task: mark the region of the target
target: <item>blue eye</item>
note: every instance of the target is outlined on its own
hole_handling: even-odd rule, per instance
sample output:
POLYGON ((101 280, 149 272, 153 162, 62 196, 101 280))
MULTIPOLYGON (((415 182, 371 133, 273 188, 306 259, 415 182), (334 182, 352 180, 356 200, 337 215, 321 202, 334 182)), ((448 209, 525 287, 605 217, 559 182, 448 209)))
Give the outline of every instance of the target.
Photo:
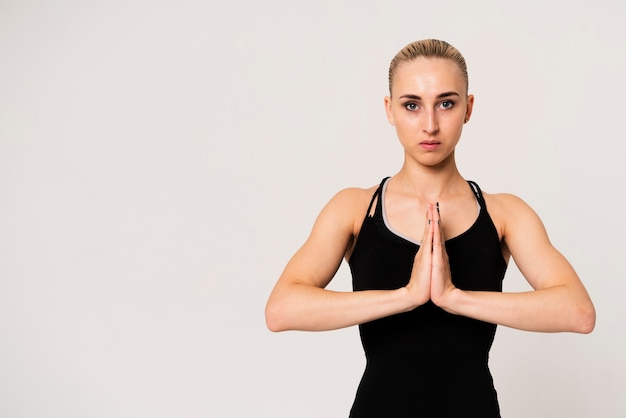
POLYGON ((413 111, 417 109, 417 104, 412 102, 405 104, 405 108, 410 111, 413 111))
POLYGON ((455 102, 448 100, 441 102, 441 107, 445 109, 449 109, 453 107, 455 102))

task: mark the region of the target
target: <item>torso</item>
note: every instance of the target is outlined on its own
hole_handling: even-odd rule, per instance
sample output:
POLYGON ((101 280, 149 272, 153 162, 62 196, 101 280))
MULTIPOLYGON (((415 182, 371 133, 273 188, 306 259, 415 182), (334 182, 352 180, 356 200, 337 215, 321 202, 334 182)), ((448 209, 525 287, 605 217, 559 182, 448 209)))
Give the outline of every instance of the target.
MULTIPOLYGON (((429 302, 409 312, 398 314, 361 324, 359 328, 367 363, 351 412, 351 417, 390 416, 398 417, 421 416, 463 416, 470 411, 477 417, 499 417, 497 398, 488 368, 488 358, 496 327, 492 324, 448 313, 429 302)), ((462 207, 471 211, 467 216, 450 211, 446 216, 454 226, 445 241, 454 285, 463 290, 501 291, 507 262, 503 259, 499 234, 477 185, 466 184, 473 203, 462 207)), ((409 279, 414 257, 420 246, 412 237, 403 235, 406 231, 394 230, 382 213, 395 210, 386 206, 389 197, 384 195, 381 201, 376 201, 368 215, 362 213, 361 224, 349 262, 355 291, 395 289, 406 285, 409 279)), ((364 209, 365 213, 375 192, 374 188, 364 209)), ((395 223, 394 229, 411 223, 395 223)), ((465 205, 463 198, 459 198, 459 205, 465 205)))

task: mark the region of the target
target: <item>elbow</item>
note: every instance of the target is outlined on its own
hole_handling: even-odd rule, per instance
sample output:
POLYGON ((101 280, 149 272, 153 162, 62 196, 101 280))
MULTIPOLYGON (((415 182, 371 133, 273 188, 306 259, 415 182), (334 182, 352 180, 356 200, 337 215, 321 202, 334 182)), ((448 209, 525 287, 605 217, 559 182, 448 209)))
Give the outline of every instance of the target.
POLYGON ((266 325, 269 330, 273 332, 278 332, 285 331, 289 329, 286 325, 284 319, 284 314, 282 314, 281 310, 276 304, 269 301, 266 306, 265 311, 265 319, 266 325))
POLYGON ((578 333, 585 334, 590 334, 594 330, 596 321, 596 313, 593 305, 589 300, 589 302, 577 308, 577 312, 575 314, 576 319, 575 322, 574 331, 578 333))

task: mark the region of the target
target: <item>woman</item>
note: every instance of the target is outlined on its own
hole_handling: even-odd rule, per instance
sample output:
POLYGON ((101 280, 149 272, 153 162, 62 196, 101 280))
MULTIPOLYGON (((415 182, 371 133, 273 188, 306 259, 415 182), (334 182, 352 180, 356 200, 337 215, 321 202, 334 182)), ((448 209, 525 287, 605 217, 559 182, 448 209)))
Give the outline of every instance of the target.
POLYGON ((271 294, 266 307, 266 321, 270 330, 330 330, 359 324, 367 364, 351 412, 351 417, 500 417, 498 402, 488 366, 488 357, 497 324, 529 331, 591 333, 595 323, 595 310, 587 292, 571 265, 551 244, 540 219, 526 203, 511 194, 484 194, 476 183, 464 180, 455 164, 455 150, 464 125, 471 117, 474 99, 468 92, 468 78, 465 60, 456 48, 440 40, 423 40, 409 44, 393 58, 389 71, 390 95, 385 98, 386 117, 395 128, 405 154, 400 172, 369 189, 345 189, 334 196, 321 212, 308 239, 288 263, 271 294), (502 280, 511 257, 534 290, 520 293, 502 293, 502 280), (354 292, 334 292, 325 289, 345 257, 352 271, 354 292))

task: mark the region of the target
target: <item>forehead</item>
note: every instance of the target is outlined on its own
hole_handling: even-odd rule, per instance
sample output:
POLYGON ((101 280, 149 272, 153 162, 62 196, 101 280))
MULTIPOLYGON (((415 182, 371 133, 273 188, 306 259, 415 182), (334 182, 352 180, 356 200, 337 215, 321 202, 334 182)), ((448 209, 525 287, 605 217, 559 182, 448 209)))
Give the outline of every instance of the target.
POLYGON ((392 82, 393 95, 408 93, 416 94, 420 93, 424 94, 429 93, 437 94, 443 91, 456 91, 460 94, 465 92, 465 81, 460 69, 456 63, 450 59, 423 57, 418 58, 401 64, 396 68, 392 82))

